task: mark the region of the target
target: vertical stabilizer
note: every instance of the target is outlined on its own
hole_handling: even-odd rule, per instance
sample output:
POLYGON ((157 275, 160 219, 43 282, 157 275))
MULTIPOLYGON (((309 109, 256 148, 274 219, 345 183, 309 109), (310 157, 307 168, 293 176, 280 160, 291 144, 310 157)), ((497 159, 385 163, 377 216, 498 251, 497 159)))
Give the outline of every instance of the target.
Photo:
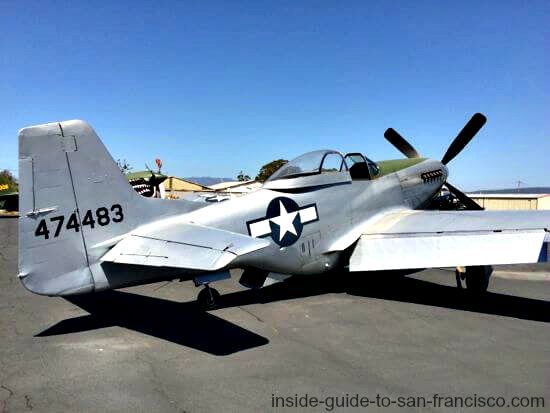
POLYGON ((109 287, 98 261, 101 256, 124 235, 142 223, 175 212, 175 206, 185 210, 185 205, 163 200, 149 200, 138 195, 131 187, 94 131, 86 122, 76 120, 28 127, 21 130, 19 137, 20 204, 19 239, 19 275, 25 287, 36 293, 50 295, 64 295, 87 292, 109 287))

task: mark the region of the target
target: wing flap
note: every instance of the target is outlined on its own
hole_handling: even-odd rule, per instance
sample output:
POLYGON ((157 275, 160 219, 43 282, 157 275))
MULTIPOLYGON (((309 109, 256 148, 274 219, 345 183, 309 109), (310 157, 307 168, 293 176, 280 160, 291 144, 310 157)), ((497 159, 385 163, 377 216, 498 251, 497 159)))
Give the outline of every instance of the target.
POLYGON ((396 236, 363 235, 358 242, 350 259, 350 271, 371 271, 395 269, 415 269, 435 267, 445 267, 502 264, 538 263, 543 249, 546 232, 542 230, 477 233, 429 234, 412 234, 396 236))
POLYGON ((162 267, 168 267, 204 271, 215 271, 223 268, 237 257, 270 245, 268 241, 228 231, 187 223, 173 224, 173 226, 155 231, 146 228, 137 231, 121 240, 101 258, 101 260, 118 263, 162 267))
POLYGON ((550 211, 402 211, 389 213, 363 231, 350 258, 350 271, 375 271, 380 270, 503 264, 535 263, 547 261, 549 246, 550 211))

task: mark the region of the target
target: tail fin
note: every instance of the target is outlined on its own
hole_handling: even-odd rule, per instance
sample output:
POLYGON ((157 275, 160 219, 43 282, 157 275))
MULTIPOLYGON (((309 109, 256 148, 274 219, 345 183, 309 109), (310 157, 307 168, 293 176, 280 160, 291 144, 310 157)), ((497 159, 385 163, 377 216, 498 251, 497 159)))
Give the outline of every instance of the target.
POLYGON ((19 276, 25 287, 35 293, 49 295, 66 295, 108 288, 108 282, 100 268, 94 271, 94 266, 109 247, 113 245, 119 237, 139 225, 143 219, 151 218, 151 202, 155 202, 155 216, 161 216, 169 209, 173 211, 175 205, 167 205, 159 200, 149 200, 138 195, 131 187, 94 131, 86 122, 75 120, 29 127, 21 130, 19 136, 20 209, 19 234, 19 276))

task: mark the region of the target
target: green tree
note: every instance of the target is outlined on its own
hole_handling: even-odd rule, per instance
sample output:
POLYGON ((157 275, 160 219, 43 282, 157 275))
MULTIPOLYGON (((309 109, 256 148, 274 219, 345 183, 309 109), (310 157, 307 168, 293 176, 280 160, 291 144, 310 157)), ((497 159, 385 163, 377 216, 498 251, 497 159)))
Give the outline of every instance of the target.
POLYGON ((251 179, 252 178, 248 175, 244 174, 242 170, 241 170, 239 174, 237 176, 237 180, 240 181, 250 181, 251 179))
POLYGON ((18 187, 17 180, 9 170, 5 169, 5 170, 0 171, 0 192, 8 192, 17 191, 18 187))
POLYGON ((258 181, 263 182, 268 179, 271 175, 289 161, 287 160, 282 159, 278 159, 273 161, 272 161, 262 166, 258 174, 255 179, 258 181))

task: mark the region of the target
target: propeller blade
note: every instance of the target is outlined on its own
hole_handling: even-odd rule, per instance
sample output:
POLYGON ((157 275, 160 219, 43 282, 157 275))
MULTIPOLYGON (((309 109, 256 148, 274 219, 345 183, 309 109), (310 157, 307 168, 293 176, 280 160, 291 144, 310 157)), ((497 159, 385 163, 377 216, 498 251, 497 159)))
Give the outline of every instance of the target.
POLYGON ((487 121, 486 117, 480 113, 476 113, 471 118, 453 141, 449 147, 447 151, 441 161, 445 165, 458 155, 479 131, 487 121))
POLYGON ((482 207, 464 193, 457 188, 452 185, 448 182, 446 182, 445 185, 452 194, 460 201, 465 205, 468 210, 485 210, 482 207))
POLYGON ((419 158, 420 156, 418 152, 397 132, 393 128, 389 128, 384 132, 384 137, 395 147, 406 156, 409 158, 419 158))

